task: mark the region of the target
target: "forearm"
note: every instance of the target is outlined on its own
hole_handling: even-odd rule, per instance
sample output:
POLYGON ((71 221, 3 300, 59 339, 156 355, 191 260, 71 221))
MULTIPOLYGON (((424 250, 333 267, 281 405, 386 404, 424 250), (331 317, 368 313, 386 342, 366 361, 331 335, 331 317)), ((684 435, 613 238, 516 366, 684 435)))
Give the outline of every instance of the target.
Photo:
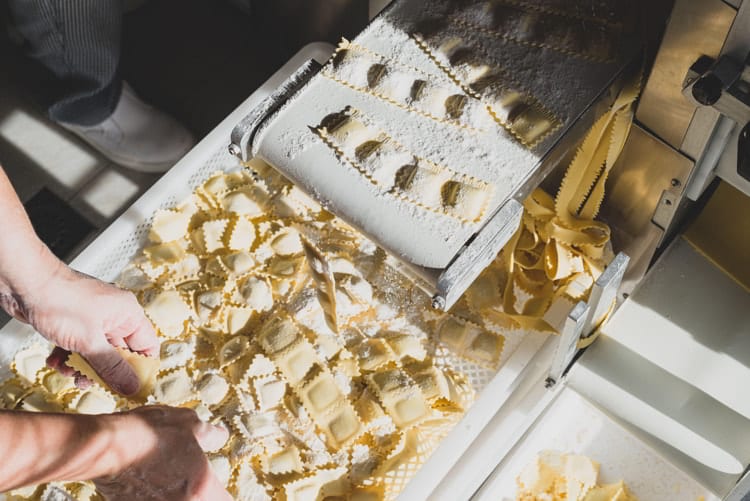
POLYGON ((2 237, 0 241, 0 305, 10 313, 15 315, 19 313, 17 303, 22 296, 35 287, 39 287, 63 265, 37 236, 24 209, 4 171, 0 167, 0 214, 3 214, 2 237))
POLYGON ((231 499, 211 471, 203 450, 217 450, 225 444, 229 434, 225 429, 201 422, 193 410, 156 406, 145 406, 132 411, 102 415, 42 414, 0 410, 0 493, 13 488, 52 481, 79 480, 95 480, 103 496, 118 499, 136 499, 142 497, 165 499, 188 499, 227 500, 231 499))
POLYGON ((57 480, 84 480, 112 474, 119 470, 118 466, 123 460, 117 456, 118 448, 116 444, 118 432, 113 421, 114 416, 97 416, 62 414, 48 414, 8 411, 0 411, 0 492, 23 486, 57 480))

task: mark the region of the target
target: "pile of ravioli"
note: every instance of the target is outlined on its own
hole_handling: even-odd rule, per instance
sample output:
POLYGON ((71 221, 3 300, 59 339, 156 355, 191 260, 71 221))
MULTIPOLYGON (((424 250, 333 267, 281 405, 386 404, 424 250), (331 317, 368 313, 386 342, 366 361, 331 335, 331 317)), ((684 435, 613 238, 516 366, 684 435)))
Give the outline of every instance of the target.
POLYGON ((611 484, 598 485, 599 464, 587 457, 580 455, 565 454, 554 451, 543 451, 529 464, 525 467, 516 480, 518 489, 516 501, 637 501, 636 497, 631 493, 623 481, 611 484))
MULTIPOLYGON (((95 383, 89 390, 78 390, 71 380, 43 366, 50 347, 35 344, 19 352, 12 367, 16 376, 0 385, 0 403, 4 408, 79 413, 106 413, 156 403, 193 408, 202 420, 227 426, 231 437, 221 449, 208 453, 211 466, 236 500, 392 499, 399 493, 475 398, 468 378, 450 364, 451 358, 438 355, 446 350, 485 368, 496 369, 502 354, 504 336, 456 315, 429 313, 429 298, 394 271, 383 252, 260 162, 252 162, 248 168, 235 172, 214 174, 184 202, 154 214, 146 246, 121 274, 117 284, 134 292, 157 331, 161 343, 159 367, 140 398, 126 399, 95 383)), ((86 482, 22 488, 11 499, 33 499, 61 489, 77 499, 96 498, 95 489, 86 482)), ((144 374, 142 357, 130 357, 144 374)))

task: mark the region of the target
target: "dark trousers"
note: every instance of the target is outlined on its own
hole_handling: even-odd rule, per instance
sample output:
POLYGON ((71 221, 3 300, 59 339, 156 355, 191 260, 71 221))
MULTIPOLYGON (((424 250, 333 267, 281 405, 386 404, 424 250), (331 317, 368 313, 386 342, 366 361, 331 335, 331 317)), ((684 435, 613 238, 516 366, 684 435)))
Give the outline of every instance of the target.
POLYGON ((111 115, 119 99, 122 84, 118 71, 120 56, 120 42, 122 15, 122 0, 8 0, 10 10, 15 27, 25 39, 31 56, 53 73, 56 82, 51 91, 48 113, 52 120, 77 125, 96 125, 111 115))

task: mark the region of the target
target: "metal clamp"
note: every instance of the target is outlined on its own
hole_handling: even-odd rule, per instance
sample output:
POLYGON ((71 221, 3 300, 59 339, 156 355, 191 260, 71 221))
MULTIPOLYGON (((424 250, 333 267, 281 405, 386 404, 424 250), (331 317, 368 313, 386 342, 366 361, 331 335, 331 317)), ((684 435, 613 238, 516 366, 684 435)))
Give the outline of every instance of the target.
POLYGON ((596 281, 589 296, 588 302, 581 301, 575 305, 566 318, 559 336, 558 346, 554 356, 546 382, 547 387, 554 386, 562 377, 569 367, 575 355, 578 351, 578 341, 592 335, 606 316, 611 310, 616 300, 616 296, 629 262, 629 257, 620 251, 596 281))
POLYGON ((553 386, 560 380, 572 361, 578 350, 577 347, 578 341, 581 337, 589 314, 590 308, 586 302, 580 301, 567 316, 560 334, 558 343, 545 385, 548 388, 553 386))
MULTIPOLYGON (((750 182, 750 150, 748 146, 748 128, 750 124, 750 62, 747 58, 743 64, 729 55, 723 55, 716 61, 706 56, 701 56, 690 68, 683 84, 683 94, 689 99, 700 105, 711 107, 728 119, 740 125, 743 129, 739 137, 737 165, 737 173, 750 182)), ((724 147, 727 139, 723 138, 719 145, 721 151, 724 147)), ((725 126, 727 137, 733 127, 725 126)))
POLYGON ((486 224, 480 233, 462 249, 458 255, 440 275, 437 281, 437 292, 432 299, 433 308, 446 311, 456 302, 477 277, 495 258, 500 250, 510 239, 519 227, 523 211, 523 205, 514 199, 509 199, 486 224))
POLYGON ((255 155, 255 138, 262 125, 273 115, 291 98, 301 90, 323 66, 311 58, 281 84, 279 88, 266 98, 235 126, 231 134, 231 143, 229 147, 229 153, 237 157, 246 162, 255 155))
POLYGON ((750 121, 750 67, 747 62, 740 62, 729 56, 725 55, 715 61, 707 56, 701 56, 691 67, 688 72, 683 85, 683 95, 692 100, 699 105, 710 106, 739 124, 743 125, 750 121))

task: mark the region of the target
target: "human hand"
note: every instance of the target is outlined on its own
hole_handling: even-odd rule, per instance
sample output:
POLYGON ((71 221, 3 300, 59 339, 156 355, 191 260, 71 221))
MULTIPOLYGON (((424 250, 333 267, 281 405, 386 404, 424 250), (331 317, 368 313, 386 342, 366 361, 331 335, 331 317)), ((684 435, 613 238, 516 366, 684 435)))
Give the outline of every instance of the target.
POLYGON ((135 499, 147 501, 223 501, 232 499, 213 473, 203 451, 215 450, 223 446, 229 435, 225 429, 202 422, 192 410, 180 408, 150 406, 139 408, 133 411, 105 416, 111 421, 114 437, 112 455, 118 459, 112 474, 94 479, 98 491, 109 501, 129 501, 135 499))
MULTIPOLYGON (((72 376, 74 371, 64 364, 70 351, 80 353, 105 382, 114 390, 125 395, 135 394, 139 389, 139 381, 132 368, 113 347, 120 347, 151 356, 157 355, 159 346, 154 329, 132 293, 120 289, 115 286, 75 271, 60 262, 46 279, 35 287, 26 287, 24 293, 17 298, 17 307, 13 312, 16 317, 31 324, 39 333, 57 346, 48 359, 48 365, 72 376)), ((78 385, 85 384, 81 377, 77 377, 78 385)))
MULTIPOLYGON (((41 334, 64 350, 79 352, 111 388, 126 395, 135 394, 139 388, 138 379, 130 366, 112 346, 127 347, 142 354, 153 355, 157 354, 158 344, 154 330, 132 294, 74 271, 57 258, 36 234, 30 221, 8 178, 0 166, 0 213, 4 215, 3 235, 0 239, 0 306, 13 316, 29 323, 41 334)), ((48 362, 61 368, 65 353, 57 349, 48 362)))

